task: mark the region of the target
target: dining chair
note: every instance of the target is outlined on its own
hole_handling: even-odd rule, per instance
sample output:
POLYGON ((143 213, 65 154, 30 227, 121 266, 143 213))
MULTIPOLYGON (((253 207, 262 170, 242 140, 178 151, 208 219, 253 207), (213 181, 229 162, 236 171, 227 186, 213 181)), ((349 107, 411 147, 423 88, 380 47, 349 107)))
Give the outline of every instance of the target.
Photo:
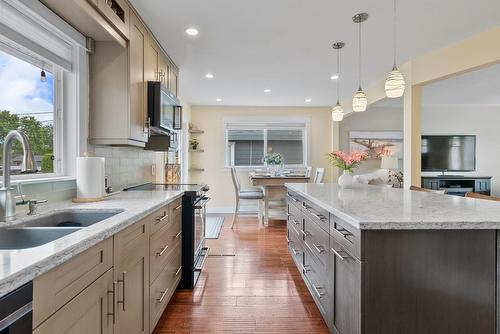
POLYGON ((472 192, 467 192, 465 196, 465 197, 470 198, 481 199, 493 201, 500 201, 500 197, 490 196, 478 193, 472 192))
POLYGON ((306 177, 310 177, 312 172, 312 168, 313 167, 309 166, 306 168, 305 175, 306 177))
POLYGON ((260 224, 263 220, 262 219, 262 202, 264 198, 264 193, 262 187, 255 187, 241 188, 237 173, 235 168, 231 166, 231 172, 232 180, 235 192, 236 199, 236 203, 235 210, 231 226, 231 230, 233 228, 239 214, 240 204, 240 200, 258 200, 258 219, 260 224))
POLYGON ((415 191, 426 192, 440 194, 447 194, 448 192, 448 190, 447 189, 437 190, 428 189, 415 186, 410 186, 410 188, 408 189, 415 191))
POLYGON ((324 174, 325 170, 324 168, 316 168, 314 175, 313 182, 314 183, 322 183, 323 181, 324 174))

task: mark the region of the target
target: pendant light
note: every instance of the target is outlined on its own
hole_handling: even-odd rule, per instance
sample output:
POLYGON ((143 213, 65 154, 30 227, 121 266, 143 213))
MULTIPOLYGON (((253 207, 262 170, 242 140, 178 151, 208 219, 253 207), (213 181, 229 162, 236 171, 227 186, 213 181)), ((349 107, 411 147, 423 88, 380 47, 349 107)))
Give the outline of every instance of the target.
POLYGON ((345 42, 337 42, 332 45, 333 49, 337 50, 337 75, 339 79, 338 80, 336 84, 337 84, 337 101, 336 105, 332 108, 332 120, 335 122, 339 122, 343 120, 344 114, 343 109, 339 101, 340 96, 339 91, 340 93, 340 78, 341 80, 340 71, 340 50, 345 46, 345 42))
POLYGON ((385 84, 386 97, 391 98, 396 98, 400 97, 404 94, 405 88, 405 81, 404 77, 397 67, 396 62, 396 54, 397 26, 396 13, 397 15, 396 6, 396 0, 393 0, 393 45, 394 49, 393 58, 394 62, 392 71, 388 75, 385 84))
POLYGON ((45 82, 47 81, 46 72, 44 70, 44 65, 45 65, 42 61, 42 69, 40 75, 40 80, 41 82, 45 82))
POLYGON ((353 22, 358 24, 359 28, 359 53, 358 57, 359 75, 359 85, 358 89, 353 98, 352 103, 352 107, 354 112, 362 112, 366 111, 368 102, 367 97, 361 86, 361 79, 362 75, 361 71, 362 65, 361 59, 362 55, 361 44, 361 23, 368 19, 368 13, 358 13, 353 18, 353 22))

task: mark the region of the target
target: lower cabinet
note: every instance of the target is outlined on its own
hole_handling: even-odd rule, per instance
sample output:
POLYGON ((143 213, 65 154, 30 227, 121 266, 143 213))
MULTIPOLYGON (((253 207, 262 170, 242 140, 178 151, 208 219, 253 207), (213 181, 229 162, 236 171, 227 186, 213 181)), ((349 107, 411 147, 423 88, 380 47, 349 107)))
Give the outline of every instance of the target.
POLYGON ((61 333, 84 334, 92 333, 95 334, 113 334, 113 320, 116 314, 116 310, 113 301, 113 270, 110 269, 59 310, 52 316, 32 332, 36 334, 52 334, 61 333))
POLYGON ((57 334, 61 333, 84 334, 146 334, 151 333, 176 289, 181 278, 181 226, 182 208, 180 199, 172 202, 143 219, 35 279, 33 294, 33 334, 57 334))

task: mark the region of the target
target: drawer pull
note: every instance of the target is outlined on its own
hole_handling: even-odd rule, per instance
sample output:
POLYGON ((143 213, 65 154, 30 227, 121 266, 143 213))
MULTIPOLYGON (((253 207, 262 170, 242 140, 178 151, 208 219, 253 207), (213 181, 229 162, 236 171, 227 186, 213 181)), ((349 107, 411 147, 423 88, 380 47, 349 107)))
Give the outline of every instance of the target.
POLYGON ((321 292, 320 289, 322 290, 325 288, 319 287, 315 286, 317 285, 312 284, 313 288, 314 291, 318 298, 322 299, 322 297, 326 294, 325 292, 321 292))
POLYGON ((108 294, 112 294, 112 312, 108 312, 107 314, 108 316, 112 316, 113 322, 114 325, 116 322, 116 289, 117 283, 115 280, 112 285, 113 287, 113 289, 111 290, 107 290, 108 294))
POLYGON ((299 255, 300 253, 300 251, 298 251, 292 247, 291 249, 295 256, 299 255))
POLYGON ((331 248, 331 250, 334 254, 337 257, 342 261, 346 260, 344 259, 352 258, 352 256, 348 255, 342 255, 339 253, 343 251, 337 251, 333 248, 331 248))
POLYGON ((181 236, 182 232, 183 231, 179 231, 175 236, 176 240, 177 239, 181 236))
POLYGON ((122 272, 122 279, 118 279, 117 282, 122 284, 122 298, 121 302, 119 299, 117 302, 117 304, 122 304, 122 310, 125 311, 125 305, 126 301, 125 296, 126 275, 127 274, 124 270, 124 272, 122 272))
POLYGON ((325 250, 322 246, 319 246, 313 243, 313 246, 316 251, 320 254, 321 254, 326 251, 325 250))
POLYGON ((300 221, 298 221, 294 219, 292 219, 292 223, 295 225, 300 225, 300 221))
POLYGON ((301 264, 302 269, 304 273, 310 272, 312 270, 308 267, 310 266, 304 265, 301 264))
POLYGON ((179 205, 172 210, 175 211, 179 210, 182 206, 182 204, 179 205))
POLYGON ((301 234, 302 233, 304 237, 307 237, 311 235, 310 233, 304 230, 301 230, 301 234))
POLYGON ((182 266, 179 266, 179 267, 175 273, 175 276, 178 276, 182 268, 182 266))
POLYGON ((307 210, 311 207, 305 203, 302 203, 302 208, 303 208, 307 210))
POLYGON ((309 213, 319 220, 323 222, 325 222, 327 220, 326 217, 320 214, 317 214, 313 212, 310 210, 308 210, 309 213))
POLYGON ((163 216, 161 216, 156 219, 158 223, 163 221, 164 220, 168 218, 168 214, 165 212, 167 211, 165 211, 163 216))
POLYGON ((337 229, 339 228, 335 228, 335 231, 339 233, 344 238, 346 238, 353 235, 352 233, 351 233, 347 230, 343 228, 337 229))
POLYGON ((158 256, 162 256, 169 247, 169 245, 167 245, 164 247, 158 252, 157 253, 158 256))
POLYGON ((161 296, 157 300, 158 303, 162 303, 169 290, 169 288, 168 288, 163 292, 162 292, 161 296))
POLYGON ((301 201, 299 200, 293 196, 289 194, 288 195, 292 201, 296 202, 296 203, 301 201))

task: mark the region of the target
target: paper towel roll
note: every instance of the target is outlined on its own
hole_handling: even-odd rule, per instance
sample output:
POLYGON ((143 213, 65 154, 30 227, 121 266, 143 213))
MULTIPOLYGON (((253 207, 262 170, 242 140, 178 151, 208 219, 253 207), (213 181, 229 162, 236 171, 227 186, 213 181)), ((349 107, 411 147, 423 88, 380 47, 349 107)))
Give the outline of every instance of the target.
POLYGON ((77 199, 92 199, 99 200, 104 196, 105 190, 105 159, 102 157, 77 157, 76 172, 77 194, 77 199))

